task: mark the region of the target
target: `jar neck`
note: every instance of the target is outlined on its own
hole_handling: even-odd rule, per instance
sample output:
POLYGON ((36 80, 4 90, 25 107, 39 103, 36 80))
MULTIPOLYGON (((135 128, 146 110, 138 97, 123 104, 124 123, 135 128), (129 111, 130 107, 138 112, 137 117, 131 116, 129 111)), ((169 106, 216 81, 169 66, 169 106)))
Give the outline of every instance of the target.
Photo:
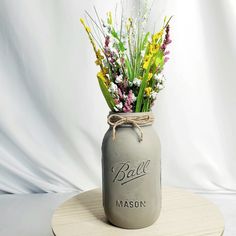
POLYGON ((119 126, 137 126, 137 125, 141 127, 147 126, 151 126, 153 124, 154 120, 154 114, 151 112, 138 112, 122 113, 110 112, 108 116, 108 122, 110 125, 111 126, 115 126, 113 125, 119 124, 119 126))

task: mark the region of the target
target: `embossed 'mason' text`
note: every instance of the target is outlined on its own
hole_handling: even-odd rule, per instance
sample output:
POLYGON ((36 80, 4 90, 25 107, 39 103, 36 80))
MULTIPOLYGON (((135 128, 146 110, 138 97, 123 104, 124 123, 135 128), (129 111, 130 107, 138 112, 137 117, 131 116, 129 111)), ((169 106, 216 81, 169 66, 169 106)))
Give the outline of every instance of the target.
POLYGON ((116 205, 117 207, 130 208, 137 208, 146 207, 146 202, 141 200, 142 201, 134 200, 116 200, 116 205))

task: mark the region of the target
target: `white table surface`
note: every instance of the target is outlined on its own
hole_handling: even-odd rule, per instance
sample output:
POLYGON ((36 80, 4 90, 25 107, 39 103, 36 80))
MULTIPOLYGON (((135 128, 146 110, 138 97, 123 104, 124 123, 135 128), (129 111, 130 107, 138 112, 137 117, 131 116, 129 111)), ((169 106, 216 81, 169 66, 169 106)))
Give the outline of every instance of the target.
MULTIPOLYGON (((16 236, 14 235, 23 236, 52 236, 50 225, 51 223, 51 217, 54 209, 56 209, 58 205, 67 199, 78 193, 51 193, 49 194, 37 194, 15 195, 0 195, 0 236, 16 236)), ((236 194, 201 194, 201 196, 204 196, 216 204, 220 209, 225 219, 225 232, 224 236, 236 236, 236 194)))

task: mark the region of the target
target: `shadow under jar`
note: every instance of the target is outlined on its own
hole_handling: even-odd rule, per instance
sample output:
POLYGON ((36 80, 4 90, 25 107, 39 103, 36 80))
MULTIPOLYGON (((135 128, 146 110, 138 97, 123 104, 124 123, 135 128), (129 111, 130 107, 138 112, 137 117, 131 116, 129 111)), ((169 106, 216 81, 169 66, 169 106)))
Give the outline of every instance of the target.
POLYGON ((119 119, 124 119, 124 122, 120 122, 115 128, 112 124, 104 136, 102 147, 102 175, 103 205, 106 216, 111 223, 121 228, 136 229, 146 227, 154 223, 160 215, 161 205, 161 151, 159 138, 152 125, 152 122, 143 122, 139 123, 139 119, 143 117, 148 117, 153 119, 153 114, 150 112, 142 112, 140 113, 110 113, 120 118, 116 121, 122 121, 119 119), (128 121, 137 119, 138 127, 128 121), (141 132, 144 138, 140 141, 141 132))

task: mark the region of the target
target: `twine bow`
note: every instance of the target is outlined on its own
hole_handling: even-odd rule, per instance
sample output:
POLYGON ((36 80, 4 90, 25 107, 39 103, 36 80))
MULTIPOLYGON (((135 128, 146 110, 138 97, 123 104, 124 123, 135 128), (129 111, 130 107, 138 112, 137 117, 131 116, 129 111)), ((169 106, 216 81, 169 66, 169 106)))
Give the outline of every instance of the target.
POLYGON ((116 134, 116 128, 124 124, 129 124, 138 129, 140 134, 139 135, 139 141, 140 143, 143 139, 143 132, 141 126, 149 125, 153 123, 154 119, 154 117, 150 115, 145 115, 139 116, 141 115, 124 116, 116 114, 111 114, 110 116, 109 114, 107 121, 109 125, 113 127, 113 131, 112 134, 113 140, 115 140, 116 134))

